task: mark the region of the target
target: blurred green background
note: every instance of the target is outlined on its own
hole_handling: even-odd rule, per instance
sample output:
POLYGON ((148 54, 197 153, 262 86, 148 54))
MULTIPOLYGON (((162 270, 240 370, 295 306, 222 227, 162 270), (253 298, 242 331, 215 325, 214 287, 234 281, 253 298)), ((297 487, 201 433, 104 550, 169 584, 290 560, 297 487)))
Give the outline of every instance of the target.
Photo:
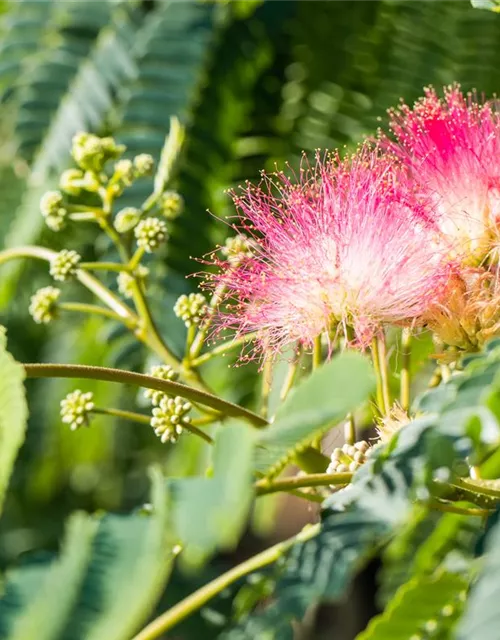
MULTIPOLYGON (((128 145, 130 155, 145 151, 158 157, 173 114, 187 126, 187 139, 174 184, 186 200, 186 211, 175 223, 166 258, 155 272, 153 306, 162 330, 173 350, 181 351, 184 331, 171 312, 178 294, 194 289, 197 281, 184 278, 202 267, 191 258, 202 256, 223 240, 229 228, 217 219, 231 216, 233 211, 224 189, 257 177, 260 169, 296 163, 302 150, 353 146, 384 123, 385 110, 402 98, 412 102, 427 84, 442 85, 457 81, 490 97, 500 86, 500 16, 472 8, 467 0, 374 0, 370 1, 240 0, 221 2, 150 0, 7 0, 0 3, 0 237, 4 247, 41 242, 55 249, 75 248, 88 259, 109 256, 112 248, 88 226, 55 234, 44 227, 38 204, 41 193, 56 186, 59 172, 71 165, 69 152, 72 135, 81 129, 112 136, 128 145)), ((59 423, 59 400, 77 385, 68 381, 29 383, 31 416, 27 441, 21 452, 0 529, 0 561, 5 564, 28 550, 55 546, 65 517, 73 508, 122 510, 136 506, 147 496, 146 468, 153 461, 162 461, 172 475, 194 474, 201 463, 197 442, 180 443, 169 453, 148 429, 97 419, 91 429, 72 434, 59 423)), ((35 325, 27 313, 30 294, 51 282, 45 264, 18 263, 0 269, 0 322, 9 328, 9 347, 20 361, 53 361, 108 365, 140 370, 149 365, 145 352, 119 328, 95 319, 64 318, 48 328, 35 325)), ((256 378, 254 365, 229 370, 225 361, 208 372, 213 385, 228 398, 251 405, 256 378)), ((114 386, 86 384, 81 387, 95 392, 98 405, 132 407, 136 398, 120 397, 114 386)), ((141 203, 150 185, 142 183, 125 197, 127 204, 141 203)))

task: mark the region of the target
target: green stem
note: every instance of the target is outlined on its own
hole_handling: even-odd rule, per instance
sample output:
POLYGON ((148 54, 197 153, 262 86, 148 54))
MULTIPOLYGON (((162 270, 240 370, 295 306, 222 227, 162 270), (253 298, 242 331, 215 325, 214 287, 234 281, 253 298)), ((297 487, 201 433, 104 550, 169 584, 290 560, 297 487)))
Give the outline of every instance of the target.
POLYGON ((382 341, 376 337, 374 337, 372 341, 371 352, 372 350, 372 359, 376 376, 376 394, 377 406, 380 413, 383 416, 388 414, 390 406, 390 401, 388 398, 387 375, 387 370, 385 358, 385 342, 382 350, 380 347, 382 341), (385 362, 381 362, 383 358, 385 362))
POLYGON ((191 346, 194 340, 196 335, 197 329, 196 325, 190 325, 192 326, 188 327, 186 340, 186 344, 185 353, 188 354, 191 346))
POLYGON ((145 251, 143 247, 138 247, 129 262, 127 266, 127 269, 132 272, 136 269, 142 259, 144 255, 145 251))
POLYGON ((236 581, 245 576, 277 561, 296 543, 306 541, 318 535, 320 528, 320 523, 306 527, 295 537, 279 543, 243 562, 202 587, 177 604, 154 620, 135 636, 132 640, 153 640, 160 637, 193 613, 201 608, 214 597, 236 581))
POLYGON ((312 366, 313 370, 317 369, 321 365, 322 357, 322 351, 321 334, 314 339, 313 347, 312 360, 312 366))
POLYGON ((356 432, 354 416, 351 412, 347 416, 345 427, 345 443, 352 445, 356 442, 356 432))
MULTIPOLYGON (((115 312, 129 328, 135 328, 137 325, 137 317, 134 312, 96 278, 82 269, 76 270, 76 278, 97 297, 115 312)), ((14 259, 31 258, 44 260, 49 262, 57 256, 57 252, 38 246, 27 246, 4 250, 0 252, 0 265, 14 259)))
POLYGON ((196 435, 204 440, 209 444, 214 444, 214 440, 206 433, 200 429, 196 427, 193 423, 185 424, 183 422, 183 428, 188 431, 196 435))
POLYGON ((175 396, 180 396, 197 403, 208 406, 229 416, 245 419, 256 427, 265 427, 269 424, 266 419, 242 407, 224 400, 207 392, 184 385, 180 383, 164 380, 143 374, 104 367, 96 367, 84 365, 58 364, 25 364, 24 368, 28 378, 39 378, 56 377, 82 379, 92 379, 133 385, 156 390, 175 396))
POLYGON ((402 347, 402 364, 400 376, 400 402, 403 409, 408 412, 410 407, 411 400, 410 391, 411 378, 410 377, 411 347, 411 341, 412 337, 410 328, 405 327, 402 331, 401 345, 402 347))
POLYGON ((139 323, 136 314, 96 278, 84 270, 78 269, 76 273, 77 280, 83 285, 112 310, 119 315, 122 320, 127 327, 135 330, 139 323))
POLYGON ((171 365, 175 370, 179 370, 180 364, 176 357, 173 355, 164 342, 156 326, 140 283, 138 279, 134 277, 134 281, 131 283, 134 302, 138 314, 144 324, 146 334, 142 337, 165 363, 171 365))
POLYGON ((494 511, 485 509, 460 507, 453 504, 448 503, 444 503, 435 499, 430 502, 430 507, 443 512, 455 513, 456 514, 471 516, 482 517, 488 516, 494 511))
POLYGON ((212 415, 208 415, 193 419, 191 424, 195 426, 206 426, 211 425, 217 422, 221 422, 220 414, 212 415))
MULTIPOLYGON (((136 337, 167 363, 180 372, 186 380, 201 389, 206 389, 206 386, 196 372, 180 369, 180 364, 173 354, 167 348, 157 331, 150 315, 148 306, 137 281, 135 282, 136 292, 135 300, 139 307, 142 314, 142 319, 145 326, 141 328, 139 317, 113 293, 96 278, 83 269, 78 269, 75 274, 80 283, 84 286, 119 316, 124 325, 133 332, 136 337)), ((12 249, 8 249, 0 252, 0 265, 13 259, 32 258, 44 260, 50 262, 58 253, 39 246, 28 246, 12 249)))
POLYGON ((375 336, 372 341, 371 348, 372 360, 374 368, 376 379, 376 400, 377 408, 380 414, 383 415, 383 411, 384 401, 383 397, 381 377, 380 368, 380 363, 378 347, 378 341, 375 336))
POLYGON ((102 217, 98 220, 101 227, 111 239, 115 245, 120 255, 121 260, 124 264, 128 264, 129 260, 129 253, 127 249, 123 243, 122 239, 118 233, 108 221, 106 217, 102 217))
POLYGON ((118 272, 128 271, 129 270, 127 266, 120 263, 108 262, 82 262, 79 264, 79 268, 89 270, 91 271, 96 270, 102 270, 118 272))
POLYGON ((261 400, 261 412, 266 418, 268 414, 268 407, 272 384, 273 362, 270 357, 265 357, 262 372, 261 400))
POLYGON ((284 381, 282 387, 280 391, 280 400, 283 401, 285 400, 292 387, 296 377, 302 354, 300 345, 299 345, 294 361, 290 364, 284 381))
POLYGON ((300 488, 335 485, 346 485, 351 482, 353 473, 336 473, 332 474, 320 473, 281 479, 272 481, 267 479, 260 480, 255 483, 256 495, 264 495, 272 493, 288 491, 300 488))
MULTIPOLYGON (((94 408, 91 413, 107 415, 117 417, 134 422, 151 425, 151 416, 148 416, 134 412, 112 408, 103 409, 101 408, 94 408)), ((191 423, 182 425, 184 429, 196 435, 204 440, 209 444, 213 444, 213 439, 208 434, 197 428, 197 426, 191 423)))
MULTIPOLYGON (((256 333, 250 333, 235 339, 224 342, 213 349, 190 361, 192 367, 197 367, 214 357, 231 351, 256 338, 256 333)), ((196 340, 199 334, 199 332, 195 339, 196 340)))
POLYGON ((202 349, 210 327, 218 306, 223 297, 226 286, 222 282, 216 289, 210 301, 208 313, 205 317, 204 321, 192 343, 189 353, 189 359, 192 361, 197 359, 202 349))
POLYGON ((474 493, 481 494, 495 498, 496 500, 500 500, 500 486, 496 487, 491 485, 496 481, 481 480, 475 481, 471 479, 459 478, 455 478, 452 482, 452 484, 466 490, 474 493))
POLYGON ((145 415, 130 411, 113 408, 98 408, 96 407, 90 412, 95 414, 106 415, 121 418, 130 421, 143 424, 150 426, 151 416, 145 415))
POLYGON ((385 416, 389 414, 391 406, 391 402, 388 371, 388 362, 387 357, 385 335, 382 335, 381 339, 378 341, 379 355, 379 361, 381 377, 383 398, 384 402, 384 410, 385 416))
POLYGON ((113 311, 105 307, 101 307, 97 305, 74 302, 65 302, 57 304, 57 308, 64 311, 78 312, 83 313, 103 316, 120 322, 123 320, 120 316, 113 311))

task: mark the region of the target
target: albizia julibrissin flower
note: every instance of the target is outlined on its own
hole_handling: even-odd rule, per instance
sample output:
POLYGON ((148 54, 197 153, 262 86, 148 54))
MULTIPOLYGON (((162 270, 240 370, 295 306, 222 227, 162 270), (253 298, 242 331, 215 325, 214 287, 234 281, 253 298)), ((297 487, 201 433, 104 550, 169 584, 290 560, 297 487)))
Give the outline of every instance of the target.
POLYGON ((214 287, 224 284, 227 292, 226 309, 220 316, 220 324, 243 333, 256 331, 261 346, 265 352, 275 352, 285 345, 296 341, 308 347, 323 331, 330 335, 348 326, 352 327, 356 344, 365 348, 384 323, 410 323, 425 312, 439 297, 448 277, 449 266, 436 239, 437 231, 426 206, 414 196, 404 175, 389 157, 385 157, 376 150, 365 146, 358 154, 341 162, 337 157, 316 157, 315 166, 302 168, 295 183, 282 173, 269 177, 264 175, 259 186, 248 185, 232 197, 239 211, 239 223, 234 225, 235 230, 251 235, 252 255, 244 257, 236 265, 220 261, 221 270, 212 283, 214 287))
POLYGON ((440 99, 433 88, 426 88, 424 97, 417 101, 411 109, 406 103, 390 112, 390 126, 396 138, 396 144, 385 139, 385 146, 402 161, 421 190, 434 201, 436 220, 440 228, 452 243, 453 252, 468 264, 478 264, 487 256, 492 246, 498 244, 500 215, 500 118, 494 103, 481 103, 475 94, 463 95, 458 84, 444 89, 444 98, 440 99))

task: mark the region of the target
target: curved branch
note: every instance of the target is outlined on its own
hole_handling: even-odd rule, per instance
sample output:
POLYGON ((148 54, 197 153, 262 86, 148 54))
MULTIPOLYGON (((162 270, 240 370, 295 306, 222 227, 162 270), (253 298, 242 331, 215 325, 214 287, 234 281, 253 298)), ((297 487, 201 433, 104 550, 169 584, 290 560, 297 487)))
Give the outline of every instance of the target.
POLYGON ((170 395, 180 396, 197 403, 213 408, 227 416, 245 419, 256 427, 266 427, 269 423, 264 418, 245 408, 222 399, 207 392, 187 386, 181 383, 164 380, 143 374, 104 367, 98 367, 83 365, 59 364, 24 364, 24 368, 28 378, 40 378, 55 377, 85 379, 92 379, 133 385, 165 392, 170 395))
POLYGON ((161 615, 151 622, 131 640, 153 640, 160 637, 190 615, 201 608, 212 598, 239 579, 249 574, 273 563, 280 559, 294 544, 308 540, 314 537, 320 532, 320 523, 306 527, 296 536, 275 545, 241 563, 202 587, 161 615))

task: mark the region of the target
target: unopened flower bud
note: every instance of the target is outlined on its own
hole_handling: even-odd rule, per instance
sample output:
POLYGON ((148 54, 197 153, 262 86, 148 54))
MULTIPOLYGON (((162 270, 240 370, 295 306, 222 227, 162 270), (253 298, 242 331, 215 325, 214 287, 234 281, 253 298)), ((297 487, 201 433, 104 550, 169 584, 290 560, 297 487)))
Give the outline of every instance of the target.
POLYGON ((113 223, 116 230, 120 233, 126 233, 131 230, 137 225, 140 220, 141 216, 141 212, 139 209, 131 207, 126 207, 117 213, 113 223))
POLYGON ((231 265, 236 266, 243 260, 252 256, 251 240, 245 234, 239 234, 235 236, 227 238, 224 245, 221 249, 221 253, 231 265))
POLYGON ((84 175, 83 182, 83 188, 87 191, 93 193, 97 193, 101 187, 101 183, 96 173, 92 171, 86 171, 84 175))
POLYGON ((51 321, 54 320, 57 314, 57 301, 61 293, 60 289, 49 286, 39 289, 31 298, 29 312, 37 324, 47 324, 51 321))
POLYGON ((107 161, 119 158, 123 153, 126 148, 122 145, 118 145, 114 139, 110 137, 102 138, 89 133, 82 132, 77 134, 73 137, 72 152, 73 158, 82 169, 99 173, 104 167, 107 161))
POLYGON ((61 408, 60 413, 62 422, 69 425, 71 430, 75 430, 83 426, 89 426, 89 422, 90 412, 94 409, 93 394, 90 392, 83 393, 81 390, 77 389, 66 396, 60 403, 61 408))
MULTIPOLYGON (((132 298, 134 294, 134 278, 129 272, 123 271, 118 274, 117 281, 119 292, 126 298, 132 298)), ((134 271, 135 277, 144 280, 149 274, 149 269, 143 265, 139 265, 134 271)))
POLYGON ((161 400, 159 406, 153 409, 151 423, 156 435, 160 437, 161 441, 175 443, 180 435, 183 431, 184 426, 189 425, 191 421, 189 414, 192 407, 191 403, 187 402, 182 398, 178 396, 171 398, 164 396, 161 400))
POLYGON ((64 201, 62 193, 59 191, 47 191, 42 197, 40 203, 40 209, 47 225, 52 231, 60 231, 64 226, 68 212, 64 205, 64 201))
MULTIPOLYGON (((151 368, 149 375, 164 380, 171 381, 175 381, 178 379, 179 375, 170 365, 159 365, 151 368)), ((144 392, 144 396, 148 399, 150 399, 153 405, 157 406, 166 395, 164 392, 147 388, 144 392)))
POLYGON ((348 471, 353 472, 355 471, 365 462, 371 451, 369 444, 365 441, 359 441, 351 445, 346 443, 340 448, 335 448, 331 455, 331 461, 327 469, 327 473, 335 473, 348 471))
POLYGON ((169 220, 174 220, 182 213, 184 206, 184 200, 180 194, 174 191, 165 191, 161 197, 159 202, 159 206, 164 217, 169 220))
POLYGON ((112 179, 113 182, 116 182, 126 187, 131 185, 135 177, 134 166, 131 160, 127 159, 123 159, 114 164, 114 171, 112 179))
POLYGON ((78 196, 81 192, 83 183, 83 179, 84 173, 79 169, 68 169, 61 174, 59 185, 61 190, 71 195, 78 196))
POLYGON ((193 325, 199 325, 206 314, 208 309, 207 301, 203 295, 199 293, 192 293, 188 295, 181 295, 176 302, 174 309, 175 315, 181 319, 188 328, 193 325))
POLYGON ((63 249, 50 261, 50 274, 55 280, 64 281, 75 275, 78 264, 81 260, 81 256, 76 251, 63 249))
POLYGON ((152 173, 155 165, 153 157, 149 154, 144 154, 136 155, 133 161, 135 172, 136 177, 142 177, 153 174, 152 173))
POLYGON ((168 236, 166 223, 162 220, 153 217, 149 217, 140 221, 135 228, 134 231, 138 246, 142 247, 147 253, 151 253, 157 249, 160 245, 166 241, 168 236))

